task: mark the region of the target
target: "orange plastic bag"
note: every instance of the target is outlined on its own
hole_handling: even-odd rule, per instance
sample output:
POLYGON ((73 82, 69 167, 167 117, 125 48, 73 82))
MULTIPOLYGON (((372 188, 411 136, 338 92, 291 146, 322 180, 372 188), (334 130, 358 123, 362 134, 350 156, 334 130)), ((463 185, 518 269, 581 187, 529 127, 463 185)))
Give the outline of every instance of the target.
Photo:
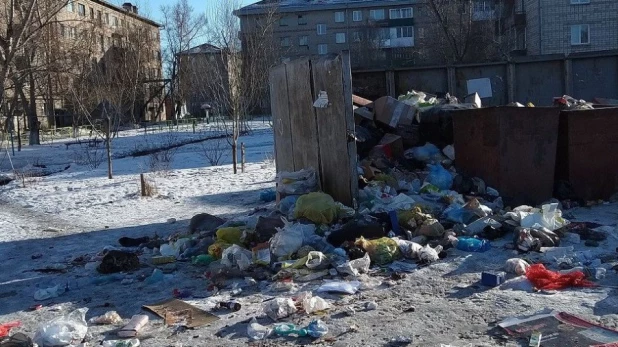
POLYGON ((534 264, 529 267, 526 273, 527 279, 533 284, 536 289, 545 290, 556 290, 571 287, 592 287, 596 286, 593 282, 586 280, 586 276, 582 271, 577 271, 566 274, 562 274, 548 270, 541 264, 534 264))
POLYGON ((19 321, 14 321, 8 323, 0 324, 0 337, 3 337, 8 336, 9 333, 11 329, 17 327, 21 326, 21 322, 19 321))

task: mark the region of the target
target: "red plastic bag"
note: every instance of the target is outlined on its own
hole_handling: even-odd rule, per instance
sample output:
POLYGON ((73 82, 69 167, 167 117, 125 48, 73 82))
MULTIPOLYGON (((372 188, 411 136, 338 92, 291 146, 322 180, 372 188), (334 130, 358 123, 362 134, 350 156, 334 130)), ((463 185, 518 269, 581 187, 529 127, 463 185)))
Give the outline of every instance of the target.
POLYGON ((8 323, 0 324, 0 338, 3 337, 8 336, 9 333, 11 329, 17 327, 21 326, 21 322, 19 321, 14 321, 8 323))
POLYGON ((580 271, 576 271, 566 274, 562 274, 548 270, 541 264, 536 264, 530 266, 526 273, 527 279, 533 284, 535 288, 543 290, 556 290, 571 287, 592 287, 596 286, 594 283, 585 279, 585 274, 580 271))

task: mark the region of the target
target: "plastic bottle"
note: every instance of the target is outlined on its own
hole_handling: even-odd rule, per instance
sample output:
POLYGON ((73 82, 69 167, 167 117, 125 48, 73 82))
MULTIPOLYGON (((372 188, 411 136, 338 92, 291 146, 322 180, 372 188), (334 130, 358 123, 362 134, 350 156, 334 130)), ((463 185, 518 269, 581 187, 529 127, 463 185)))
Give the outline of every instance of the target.
POLYGON ((462 237, 464 236, 458 238, 457 247, 458 250, 466 251, 471 252, 483 252, 487 251, 491 248, 491 244, 488 240, 475 238, 471 237, 462 237))
POLYGON ((140 346, 140 342, 139 340, 134 338, 135 339, 125 340, 109 340, 103 341, 102 346, 105 347, 133 347, 140 346))
POLYGON ((296 335, 299 337, 303 337, 308 335, 309 334, 307 330, 308 329, 299 329, 293 324, 289 324, 285 323, 287 324, 279 324, 275 326, 274 331, 276 334, 281 336, 296 335))
POLYGON ((322 321, 318 319, 313 321, 307 326, 306 330, 311 337, 317 338, 325 336, 328 332, 328 328, 326 324, 322 321))

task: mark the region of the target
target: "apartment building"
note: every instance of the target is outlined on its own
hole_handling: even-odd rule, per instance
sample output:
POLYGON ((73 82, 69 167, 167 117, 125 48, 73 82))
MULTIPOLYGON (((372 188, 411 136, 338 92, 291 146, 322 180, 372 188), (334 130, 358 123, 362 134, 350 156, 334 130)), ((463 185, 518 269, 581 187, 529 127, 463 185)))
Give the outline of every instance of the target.
POLYGON ((130 3, 125 3, 120 7, 101 0, 76 0, 68 3, 66 9, 57 14, 57 22, 53 29, 53 36, 57 43, 56 52, 61 55, 63 51, 72 51, 74 56, 64 60, 74 71, 64 72, 54 85, 53 102, 54 111, 49 110, 49 103, 45 103, 44 114, 53 119, 49 119, 49 125, 57 127, 75 125, 75 116, 70 109, 76 109, 67 98, 67 88, 73 81, 71 76, 85 67, 75 63, 75 55, 79 55, 82 60, 88 59, 109 73, 121 74, 128 72, 122 70, 139 69, 135 74, 139 87, 136 94, 135 110, 131 111, 136 121, 145 121, 159 119, 164 115, 160 28, 159 24, 139 14, 138 8, 130 3), (128 45, 133 45, 131 50, 133 55, 139 54, 139 57, 129 57, 134 61, 139 61, 140 64, 126 65, 128 45), (135 44, 140 46, 139 53, 135 49, 135 44))
POLYGON ((614 0, 522 0, 522 6, 526 16, 526 43, 528 55, 559 54, 564 54, 618 49, 618 1, 614 0))

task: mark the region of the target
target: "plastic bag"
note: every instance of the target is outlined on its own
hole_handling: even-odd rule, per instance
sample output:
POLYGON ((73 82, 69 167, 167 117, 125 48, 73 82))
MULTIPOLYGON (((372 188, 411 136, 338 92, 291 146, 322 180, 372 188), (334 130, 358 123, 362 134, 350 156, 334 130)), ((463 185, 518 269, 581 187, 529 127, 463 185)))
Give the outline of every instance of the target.
POLYGON ((429 165, 429 174, 426 179, 427 182, 437 187, 441 190, 447 190, 451 188, 453 183, 453 177, 451 173, 447 170, 440 164, 434 165, 429 165))
POLYGON ((229 244, 233 244, 240 245, 241 243, 242 230, 237 227, 229 227, 227 228, 221 228, 216 231, 216 236, 217 242, 229 244))
POLYGON ((347 282, 339 281, 333 281, 325 283, 318 288, 317 292, 331 292, 349 294, 355 294, 359 290, 361 283, 358 281, 347 282))
POLYGON ((318 187, 316 172, 312 169, 305 169, 295 172, 280 172, 276 175, 277 191, 286 195, 301 195, 317 191, 318 187))
POLYGON ((276 298, 276 299, 269 301, 264 304, 263 309, 264 313, 268 315, 272 320, 276 321, 283 318, 287 317, 297 311, 296 307, 293 300, 288 298, 276 298))
POLYGON ((310 193, 302 196, 297 200, 294 212, 295 218, 305 218, 317 224, 330 224, 338 218, 339 208, 335 201, 330 195, 323 193, 319 193, 310 193))
POLYGON ((306 329, 309 335, 310 336, 314 338, 319 338, 325 336, 328 332, 328 328, 326 324, 322 321, 320 320, 314 320, 308 325, 306 329))
POLYGON ((529 267, 526 273, 528 280, 533 284, 535 288, 542 290, 553 290, 564 289, 570 287, 595 287, 594 283, 585 279, 586 275, 582 271, 577 271, 566 274, 562 274, 548 270, 541 264, 534 264, 529 267))
POLYGON ((508 260, 507 261, 505 267, 505 271, 509 273, 513 273, 521 276, 525 274, 530 266, 531 265, 524 260, 519 258, 513 258, 508 260))
POLYGON ((250 340, 263 340, 272 334, 272 329, 269 328, 257 323, 257 320, 254 316, 247 327, 247 334, 250 340))
POLYGON ((224 250, 222 255, 221 264, 227 267, 238 267, 242 271, 248 269, 252 263, 252 253, 249 251, 237 245, 232 245, 232 246, 224 250))
POLYGON ((346 262, 340 265, 336 268, 339 273, 344 274, 348 274, 354 276, 358 276, 362 273, 366 273, 369 271, 371 260, 367 253, 361 258, 346 262))
POLYGON ((367 240, 361 237, 355 244, 365 250, 369 255, 372 262, 378 265, 383 265, 391 263, 396 260, 402 257, 397 242, 391 238, 385 237, 375 240, 367 240))
POLYGON ((286 219, 283 219, 284 223, 284 228, 276 228, 278 232, 273 237, 270 242, 270 249, 272 254, 277 257, 281 257, 288 256, 298 251, 304 244, 304 233, 315 232, 315 226, 310 224, 289 223, 286 219))
POLYGON ((88 310, 87 308, 80 308, 64 316, 57 317, 39 327, 34 336, 34 342, 42 347, 51 346, 65 346, 79 343, 83 340, 87 333, 88 329, 87 323, 85 319, 85 315, 88 310))
POLYGON ((417 243, 411 241, 403 240, 397 239, 399 240, 396 240, 398 246, 402 254, 405 258, 414 259, 418 259, 420 253, 423 248, 423 246, 417 243))
POLYGON ((473 236, 479 234, 484 231, 487 226, 497 229, 502 228, 502 224, 498 222, 494 219, 490 217, 484 217, 473 222, 466 226, 463 231, 463 234, 473 236))
POLYGON ((419 259, 426 262, 433 262, 439 260, 439 254, 442 250, 442 246, 438 245, 435 249, 430 247, 429 245, 424 246, 419 253, 419 259))
POLYGON ((405 151, 404 156, 408 159, 414 159, 421 162, 430 162, 435 160, 439 161, 442 157, 439 148, 434 145, 430 143, 428 143, 423 146, 418 147, 414 147, 405 151))
POLYGON ((418 230, 418 235, 421 235, 433 238, 440 237, 444 234, 445 230, 443 226, 435 219, 426 219, 422 224, 418 230))
POLYGON ((110 311, 108 312, 107 312, 103 315, 91 318, 88 321, 89 324, 99 324, 103 325, 110 324, 119 324, 123 321, 119 314, 115 311, 110 311))
POLYGON ((232 245, 225 243, 221 242, 217 242, 208 247, 208 254, 215 258, 216 259, 221 259, 224 250, 230 247, 232 245))
POLYGON ((126 340, 109 340, 103 341, 102 346, 105 347, 136 347, 140 346, 140 342, 139 339, 133 338, 134 339, 126 340))
POLYGON ((535 209, 530 213, 521 215, 521 226, 525 228, 533 228, 544 227, 552 231, 559 229, 564 226, 570 224, 569 221, 562 218, 562 212, 558 208, 558 203, 550 203, 542 206, 541 212, 535 209))
POLYGON ((327 260, 326 256, 321 252, 316 251, 312 251, 310 252, 309 252, 305 266, 310 269, 320 269, 324 268, 330 264, 326 264, 327 260))
POLYGON ((0 324, 0 338, 7 336, 12 328, 19 327, 21 326, 21 322, 19 321, 12 321, 14 322, 3 323, 5 324, 0 324))
POLYGON ((311 314, 315 312, 323 311, 327 310, 331 308, 330 304, 320 297, 312 295, 310 291, 300 294, 298 299, 302 304, 303 308, 307 314, 311 314))
POLYGON ((278 207, 280 212, 286 215, 290 214, 294 209, 295 206, 298 199, 298 196, 288 196, 280 200, 278 207))

